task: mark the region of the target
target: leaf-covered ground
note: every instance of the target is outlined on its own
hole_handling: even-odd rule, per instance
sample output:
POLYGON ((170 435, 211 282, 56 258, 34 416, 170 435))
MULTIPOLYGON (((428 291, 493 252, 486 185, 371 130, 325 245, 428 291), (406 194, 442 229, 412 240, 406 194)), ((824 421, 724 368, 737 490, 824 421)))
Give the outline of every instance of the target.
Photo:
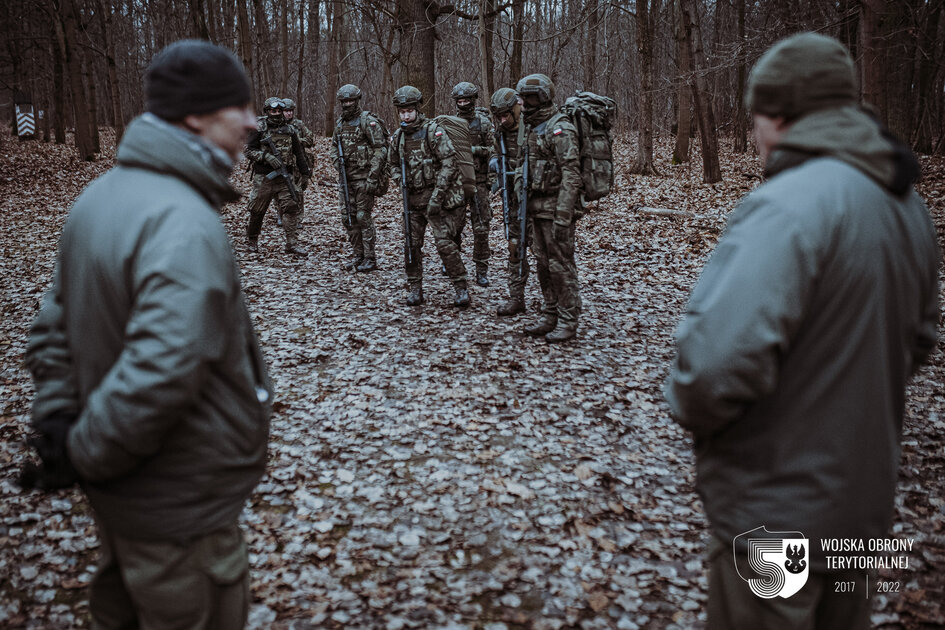
MULTIPOLYGON (((307 193, 303 238, 313 254, 306 260, 288 259, 272 213, 266 220, 258 256, 245 249, 246 204, 231 204, 223 213, 243 274, 244 287, 276 386, 269 469, 241 519, 250 539, 254 602, 250 624, 257 628, 371 627, 384 628, 693 628, 704 623, 706 522, 693 488, 692 440, 671 422, 660 391, 672 356, 672 337, 682 306, 735 201, 760 182, 756 157, 723 152, 724 183, 704 186, 697 151, 694 163, 671 167, 669 139, 657 143, 658 178, 626 175, 636 145, 619 141, 618 191, 591 210, 578 229, 578 263, 584 308, 577 340, 554 347, 520 332, 540 304, 536 278, 529 278, 527 316, 496 318, 495 309, 507 295, 500 203, 494 202, 492 286, 471 288, 473 307, 459 312, 451 307, 452 292, 429 237, 425 246, 425 306, 405 307, 399 196, 393 190, 377 207, 379 272, 355 275, 341 268, 349 256, 335 201, 334 174, 323 160, 307 193), (687 215, 668 216, 641 211, 641 207, 685 210, 687 215)), ((32 387, 22 363, 28 329, 50 277, 58 236, 70 203, 87 183, 111 164, 112 146, 98 164, 76 162, 66 147, 12 141, 7 135, 0 146, 0 310, 0 395, 3 417, 0 435, 0 626, 40 628, 88 627, 85 588, 94 569, 97 544, 91 512, 79 491, 22 494, 13 482, 24 457, 32 387)), ((886 628, 930 628, 945 625, 945 417, 943 343, 909 388, 895 535, 917 539, 909 569, 886 574, 903 585, 899 594, 873 595, 874 622, 886 628)), ((945 234, 945 159, 923 159, 922 193, 929 202, 941 235, 945 234)), ((471 240, 467 230, 463 253, 471 272, 471 240)))

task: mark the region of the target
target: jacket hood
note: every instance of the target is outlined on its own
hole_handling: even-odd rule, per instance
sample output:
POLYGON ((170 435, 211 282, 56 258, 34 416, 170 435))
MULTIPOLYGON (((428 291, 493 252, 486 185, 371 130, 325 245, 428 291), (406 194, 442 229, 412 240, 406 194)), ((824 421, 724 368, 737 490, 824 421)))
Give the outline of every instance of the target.
POLYGON ((229 182, 234 163, 225 152, 196 135, 169 123, 148 112, 131 121, 118 148, 116 161, 123 166, 136 167, 172 175, 185 181, 197 190, 218 210, 226 203, 239 199, 240 195, 229 182))
POLYGON ((855 167, 895 194, 900 196, 908 192, 920 174, 919 165, 909 147, 897 139, 869 114, 858 106, 848 106, 817 111, 798 119, 786 133, 770 155, 764 173, 769 177, 816 157, 832 157, 855 167))

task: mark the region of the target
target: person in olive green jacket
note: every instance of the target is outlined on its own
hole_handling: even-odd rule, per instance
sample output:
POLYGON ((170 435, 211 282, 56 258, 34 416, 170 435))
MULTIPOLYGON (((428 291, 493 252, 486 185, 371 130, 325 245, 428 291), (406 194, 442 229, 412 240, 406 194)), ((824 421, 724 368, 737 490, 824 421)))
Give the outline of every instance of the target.
POLYGON ((32 328, 26 359, 37 387, 32 420, 39 434, 35 441, 44 466, 28 480, 41 487, 62 486, 77 478, 94 511, 101 541, 100 565, 89 590, 92 627, 203 627, 240 628, 245 624, 249 601, 248 556, 237 518, 266 465, 271 389, 241 289, 239 271, 219 211, 224 203, 239 198, 227 179, 255 122, 249 85, 239 60, 227 50, 204 42, 182 40, 157 53, 144 78, 148 112, 131 122, 118 149, 116 166, 94 182, 78 197, 64 226, 52 284, 32 328))
POLYGON ((676 421, 694 434, 698 486, 713 537, 709 553, 709 628, 764 630, 869 628, 868 572, 828 562, 820 541, 827 539, 865 540, 888 537, 893 513, 906 382, 935 346, 938 319, 938 246, 929 213, 912 186, 920 171, 913 155, 858 105, 854 62, 839 41, 807 32, 778 43, 758 61, 749 79, 748 102, 767 180, 732 212, 725 232, 694 289, 677 333, 677 356, 665 390, 676 421), (756 551, 749 569, 745 551, 756 551), (840 593, 836 583, 854 584, 840 593))

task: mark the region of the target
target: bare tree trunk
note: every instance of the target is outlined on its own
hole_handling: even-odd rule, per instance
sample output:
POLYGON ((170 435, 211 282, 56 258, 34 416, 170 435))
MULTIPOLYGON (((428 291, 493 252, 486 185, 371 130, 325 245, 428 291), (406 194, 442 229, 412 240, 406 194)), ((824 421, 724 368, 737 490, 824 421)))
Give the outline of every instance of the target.
POLYGON ((75 144, 81 160, 94 161, 95 153, 92 139, 87 98, 82 81, 82 63, 76 43, 78 30, 76 8, 73 0, 63 0, 61 6, 57 8, 58 19, 55 20, 64 69, 68 69, 70 87, 75 125, 75 144))
POLYGON ((334 98, 340 84, 339 71, 339 59, 344 55, 342 51, 344 7, 342 2, 338 0, 332 0, 332 15, 330 19, 331 27, 329 39, 329 62, 327 75, 326 98, 327 103, 324 122, 324 136, 331 136, 334 129, 334 98))
POLYGON ((61 25, 58 19, 53 19, 54 34, 52 38, 53 46, 53 79, 54 135, 56 144, 65 144, 66 140, 65 109, 63 66, 64 52, 62 52, 61 25))
POLYGON ((863 100, 868 103, 878 108, 881 119, 886 122, 885 101, 885 96, 883 92, 883 83, 884 67, 881 47, 880 18, 883 8, 884 0, 860 0, 860 28, 859 47, 862 53, 861 68, 861 87, 863 100))
POLYGON ((599 0, 590 0, 588 7, 590 14, 588 20, 588 24, 586 44, 583 59, 583 87, 585 90, 594 91, 597 83, 596 78, 598 70, 597 63, 598 30, 600 18, 599 0))
POLYGON ((120 94, 115 53, 114 36, 112 32, 114 20, 113 15, 114 9, 111 5, 106 6, 103 0, 97 0, 97 7, 102 26, 105 42, 105 57, 107 69, 108 84, 112 110, 112 124, 115 130, 116 138, 116 147, 124 132, 124 119, 120 94))
POLYGON ((91 136, 93 152, 97 153, 101 153, 101 144, 98 123, 98 102, 97 97, 96 82, 94 78, 94 68, 91 57, 91 53, 87 48, 83 48, 82 63, 83 73, 84 79, 83 83, 88 97, 88 104, 89 126, 91 136))
POLYGON ((430 117, 434 114, 436 99, 435 62, 435 24, 438 17, 438 7, 433 0, 401 0, 398 4, 398 22, 401 33, 401 60, 404 65, 404 72, 401 80, 403 84, 412 85, 420 90, 423 95, 423 103, 419 109, 430 117))
POLYGON ((685 16, 682 12, 677 0, 675 8, 678 14, 675 27, 675 34, 677 49, 679 78, 678 82, 677 127, 672 164, 689 163, 690 155, 691 117, 691 106, 692 100, 689 85, 691 70, 691 52, 686 34, 685 16))
MULTIPOLYGON (((309 10, 309 37, 311 38, 310 47, 314 56, 312 67, 316 68, 320 68, 321 52, 321 19, 320 14, 321 0, 311 0, 311 4, 309 10)), ((310 102, 307 111, 309 120, 315 120, 315 112, 314 103, 310 102)), ((311 88, 311 93, 317 93, 318 85, 314 82, 318 76, 322 76, 323 72, 316 72, 313 81, 311 88)), ((334 101, 334 94, 328 94, 326 97, 326 105, 330 110, 334 101)))
POLYGON ((190 15, 194 36, 198 39, 211 40, 210 33, 204 9, 204 4, 203 0, 189 0, 190 15))
POLYGON ((653 85, 653 32, 654 28, 651 10, 659 11, 659 0, 639 0, 636 5, 637 47, 641 68, 641 80, 639 118, 638 150, 635 161, 631 168, 632 173, 644 175, 657 175, 653 160, 653 118, 652 111, 653 85))
POLYGON ((298 65, 296 91, 295 98, 297 102, 297 115, 302 116, 303 83, 306 35, 305 28, 305 16, 307 12, 306 4, 307 0, 300 0, 298 11, 299 45, 298 65))
POLYGON ((274 86, 274 82, 271 77, 270 60, 273 52, 270 42, 269 28, 266 18, 266 14, 263 4, 263 0, 254 0, 255 20, 254 31, 257 36, 257 54, 256 59, 263 92, 268 96, 274 86))
POLYGON ((696 7, 693 0, 681 0, 687 24, 686 32, 692 52, 694 81, 691 85, 694 105, 699 123, 700 136, 703 159, 703 182, 713 183, 721 180, 717 134, 714 115, 703 69, 704 55, 701 31, 696 7))
POLYGON ((279 56, 281 59, 281 76, 279 94, 282 96, 286 95, 288 90, 289 70, 288 60, 289 56, 288 26, 290 9, 287 3, 283 3, 279 24, 280 28, 280 52, 279 56))
MULTIPOLYGON (((249 76, 253 77, 253 66, 252 43, 250 31, 249 17, 247 5, 248 0, 237 0, 237 19, 239 46, 239 54, 242 62, 249 76)), ((254 86, 257 109, 261 102, 261 88, 258 84, 254 86)))
POLYGON ((918 69, 918 97, 914 101, 913 119, 916 126, 913 145, 917 152, 931 153, 933 149, 934 129, 932 118, 932 113, 936 98, 940 96, 941 90, 935 90, 936 63, 940 63, 940 53, 936 39, 943 3, 934 3, 929 8, 929 13, 923 21, 925 25, 922 35, 922 41, 916 52, 919 56, 918 69))
POLYGON ((523 77, 523 46, 524 26, 525 0, 512 0, 512 18, 513 22, 512 31, 512 49, 510 63, 510 81, 513 86, 523 77))
POLYGON ((479 7, 479 35, 481 70, 480 86, 484 93, 483 98, 489 99, 494 90, 494 68, 493 45, 495 22, 495 0, 480 0, 479 7))
POLYGON ((747 43, 745 32, 745 0, 735 0, 736 4, 738 44, 738 65, 737 70, 736 103, 734 135, 734 150, 738 153, 743 153, 747 151, 747 116, 744 103, 746 75, 746 63, 744 54, 747 43))

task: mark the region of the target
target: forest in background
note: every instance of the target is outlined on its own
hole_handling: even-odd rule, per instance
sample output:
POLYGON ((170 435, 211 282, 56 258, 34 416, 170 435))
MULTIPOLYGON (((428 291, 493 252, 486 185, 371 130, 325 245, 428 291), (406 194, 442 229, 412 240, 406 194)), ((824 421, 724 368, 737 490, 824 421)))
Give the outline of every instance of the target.
POLYGON ((344 83, 357 83, 365 94, 363 105, 391 119, 390 95, 402 84, 413 84, 423 91, 428 112, 452 110, 449 89, 460 80, 479 84, 481 105, 496 87, 511 86, 524 74, 543 71, 555 81, 559 101, 579 88, 611 95, 619 103, 618 131, 639 133, 632 171, 653 174, 653 137, 675 134, 674 164, 690 158, 690 138, 699 133, 704 182, 721 180, 718 155, 719 136, 732 138, 736 152, 748 150, 749 117, 742 105, 748 70, 761 53, 775 41, 795 31, 814 30, 837 37, 851 50, 859 69, 863 98, 892 130, 922 154, 940 154, 945 148, 945 5, 941 0, 644 0, 628 1, 576 0, 190 0, 8 0, 0 6, 0 108, 15 122, 13 102, 26 98, 46 113, 38 123, 37 137, 46 142, 66 143, 69 128, 80 158, 93 161, 101 152, 100 127, 113 127, 120 138, 124 125, 143 109, 141 79, 154 52, 185 36, 207 39, 236 51, 252 75, 257 108, 270 94, 292 98, 298 102, 298 115, 317 131, 328 133, 335 118, 335 91, 344 83))

